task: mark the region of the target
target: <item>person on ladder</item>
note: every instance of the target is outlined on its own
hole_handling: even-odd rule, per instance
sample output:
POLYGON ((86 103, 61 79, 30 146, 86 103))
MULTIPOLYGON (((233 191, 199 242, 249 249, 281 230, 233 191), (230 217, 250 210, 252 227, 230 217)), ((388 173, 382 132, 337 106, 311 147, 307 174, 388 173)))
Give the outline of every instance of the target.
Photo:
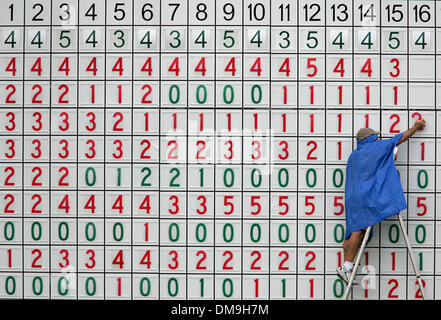
MULTIPOLYGON (((407 208, 407 205, 398 172, 394 164, 394 157, 397 151, 396 146, 406 141, 418 131, 424 128, 426 120, 422 119, 416 121, 413 127, 397 134, 390 139, 380 140, 379 136, 380 132, 367 128, 360 129, 357 134, 357 147, 349 156, 346 167, 345 200, 346 228, 345 239, 343 243, 344 257, 344 265, 337 268, 337 274, 347 285, 353 269, 354 261, 358 249, 365 235, 366 228, 374 225, 394 215, 407 208)), ((358 284, 354 279, 353 284, 358 284)), ((369 236, 372 236, 372 228, 369 236)))

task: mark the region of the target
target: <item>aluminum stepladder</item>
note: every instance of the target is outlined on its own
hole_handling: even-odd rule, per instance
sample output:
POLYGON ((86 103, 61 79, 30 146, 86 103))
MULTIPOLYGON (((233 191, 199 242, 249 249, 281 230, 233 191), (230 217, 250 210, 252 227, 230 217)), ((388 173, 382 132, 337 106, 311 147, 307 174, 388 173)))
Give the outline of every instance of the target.
MULTIPOLYGON (((408 251, 409 256, 413 266, 414 271, 421 293, 423 301, 425 298, 423 287, 423 284, 418 270, 416 266, 412 249, 405 228, 402 218, 399 213, 397 215, 401 230, 403 234, 404 238, 408 251)), ((347 300, 350 292, 352 288, 353 281, 356 275, 357 270, 369 236, 372 226, 369 226, 367 229, 363 239, 362 244, 358 252, 354 266, 347 286, 343 298, 345 300, 347 300)))

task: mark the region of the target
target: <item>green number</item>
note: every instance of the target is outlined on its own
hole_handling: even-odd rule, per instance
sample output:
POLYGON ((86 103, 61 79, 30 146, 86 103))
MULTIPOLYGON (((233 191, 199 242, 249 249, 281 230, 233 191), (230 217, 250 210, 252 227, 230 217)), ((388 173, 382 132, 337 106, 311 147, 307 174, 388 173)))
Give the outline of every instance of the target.
POLYGON ((206 224, 200 223, 196 226, 196 238, 198 242, 204 242, 206 239, 207 233, 207 229, 205 225, 206 224), (203 232, 202 237, 200 235, 200 231, 201 227, 203 232))
POLYGON ((397 225, 395 224, 391 224, 393 225, 390 225, 388 234, 389 240, 392 243, 397 243, 399 239, 399 230, 397 225), (395 230, 395 238, 392 237, 393 230, 395 230))
POLYGON ((415 238, 417 243, 420 244, 425 242, 426 238, 426 229, 424 225, 418 225, 415 230, 415 238), (419 234, 420 234, 419 230, 422 230, 422 237, 420 238, 419 234))
POLYGON ((223 282, 222 286, 222 290, 225 297, 231 297, 233 294, 233 283, 231 279, 230 278, 226 278, 223 282), (230 289, 228 293, 227 294, 226 285, 228 282, 230 289))
POLYGON ((262 181, 262 175, 260 169, 256 168, 253 168, 251 172, 251 182, 254 188, 255 187, 259 187, 261 185, 262 181), (254 177, 255 179, 255 172, 259 173, 258 174, 258 181, 256 184, 254 177))
POLYGON ((65 33, 69 34, 70 32, 70 30, 62 30, 60 33, 60 39, 59 46, 63 48, 66 48, 70 46, 71 42, 71 41, 70 37, 64 35, 65 33), (64 43, 60 42, 64 40, 66 40, 66 44, 62 44, 64 43))
POLYGON ((120 48, 124 46, 125 44, 124 36, 124 32, 120 30, 115 30, 114 33, 115 37, 118 32, 120 35, 121 36, 117 37, 117 40, 120 40, 120 44, 118 44, 115 42, 113 42, 113 44, 116 48, 120 48))
POLYGON ((282 297, 286 297, 286 279, 283 279, 281 280, 282 284, 282 297))
POLYGON ((312 40, 313 40, 314 45, 309 45, 311 44, 307 43, 307 47, 311 49, 313 49, 317 47, 318 45, 318 39, 314 36, 312 36, 312 34, 316 34, 319 32, 315 31, 309 31, 307 37, 307 41, 312 40))
POLYGON ((15 224, 9 221, 6 224, 5 222, 4 231, 4 236, 6 240, 10 241, 14 239, 15 235, 15 224), (8 227, 10 230, 10 232, 8 232, 8 227))
POLYGON ((37 241, 41 239, 42 233, 42 229, 41 225, 38 221, 33 223, 31 227, 31 235, 33 240, 37 241), (35 232, 35 228, 37 225, 38 233, 36 236, 35 232))
POLYGON ((225 104, 231 104, 234 100, 234 90, 232 86, 230 85, 225 85, 223 91, 223 99, 225 104), (230 97, 228 100, 227 90, 228 88, 230 97))
POLYGON ((339 32, 339 33, 333 41, 332 44, 337 46, 338 45, 340 49, 342 49, 344 44, 343 39, 343 35, 342 37, 343 33, 341 32, 339 32))
POLYGON ((424 169, 418 171, 417 178, 418 186, 423 189, 427 187, 428 183, 428 174, 426 170, 424 169), (425 178, 425 182, 423 185, 421 182, 421 174, 424 174, 425 178))
POLYGON ((286 43, 285 47, 284 45, 283 47, 281 43, 279 43, 280 48, 284 49, 289 47, 290 45, 289 37, 289 33, 286 31, 282 31, 278 34, 281 36, 283 35, 281 34, 287 35, 281 40, 284 40, 286 43))
POLYGON ((69 280, 64 276, 63 276, 59 278, 58 285, 58 293, 63 296, 67 295, 67 294, 69 290, 69 280), (64 286, 64 291, 62 291, 62 290, 64 286))
POLYGON ((228 187, 232 187, 234 184, 234 171, 230 168, 228 168, 224 170, 223 181, 225 186, 228 187), (227 183, 227 172, 230 173, 230 183, 227 183))
POLYGON ((147 174, 145 175, 144 176, 141 183, 141 186, 151 186, 151 183, 148 183, 147 180, 151 174, 151 169, 147 167, 143 167, 141 170, 141 172, 147 171, 147 174))
POLYGON ((205 31, 203 30, 198 36, 195 40, 195 44, 201 44, 202 48, 205 48, 205 46, 207 42, 205 39, 205 31))
POLYGON ((200 187, 203 187, 204 185, 204 172, 203 168, 201 168, 199 169, 200 175, 200 187))
POLYGON ((12 49, 13 48, 14 48, 16 43, 18 43, 15 40, 15 32, 13 31, 12 30, 4 42, 6 44, 10 44, 12 49))
POLYGON ((177 44, 175 45, 170 42, 169 41, 169 45, 173 48, 178 48, 181 44, 181 40, 179 39, 180 35, 180 32, 176 30, 172 30, 174 31, 170 32, 170 35, 176 34, 176 36, 172 39, 175 40, 176 40, 177 44))
POLYGON ((200 289, 201 295, 201 297, 204 297, 204 280, 202 277, 200 280, 201 287, 200 285, 201 291, 200 289))
POLYGON ((280 187, 286 187, 288 185, 289 181, 289 173, 287 169, 285 168, 283 168, 279 170, 278 175, 278 182, 280 187), (285 175, 285 183, 282 183, 282 171, 285 175))
POLYGON ((199 104, 204 104, 206 102, 207 98, 207 90, 205 85, 199 85, 196 90, 196 99, 199 104), (201 99, 200 94, 200 92, 202 88, 203 96, 201 99))
POLYGON ((150 48, 152 43, 152 41, 150 39, 150 31, 151 30, 147 31, 141 40, 140 43, 141 44, 145 45, 146 44, 148 48, 150 48))
POLYGON ((334 240, 338 243, 339 243, 343 242, 344 238, 344 234, 345 234, 344 228, 342 224, 337 224, 334 229, 334 240), (338 237, 338 232, 340 229, 340 237, 338 237))
POLYGON ((262 98, 262 90, 260 85, 253 85, 251 89, 251 99, 254 104, 257 104, 261 102, 262 98), (257 88, 258 96, 256 99, 255 94, 255 92, 257 88))
POLYGON ((117 168, 117 186, 121 186, 121 168, 117 168))
POLYGON ((93 44, 91 45, 95 48, 97 43, 96 38, 95 30, 94 29, 86 40, 85 43, 88 44, 93 44))
POLYGON ((339 188, 343 185, 343 171, 340 169, 335 169, 333 173, 333 183, 334 187, 339 188), (336 178, 338 172, 340 176, 340 180, 338 184, 336 181, 336 178))
POLYGON ((234 37, 227 35, 227 33, 233 33, 234 35, 234 31, 232 30, 228 30, 224 31, 224 39, 223 37, 224 42, 223 43, 224 47, 229 48, 233 47, 235 43, 235 41, 234 37), (230 42, 230 44, 227 44, 225 40, 229 40, 230 42))
POLYGON ((315 241, 316 235, 316 230, 314 225, 312 224, 307 224, 307 225, 305 229, 305 238, 307 242, 311 243, 315 241), (312 237, 309 236, 309 230, 312 229, 312 237))
POLYGON ((118 222, 113 225, 113 237, 115 241, 120 241, 122 240, 124 236, 124 232, 123 225, 119 222, 118 222), (117 229, 119 229, 119 237, 117 234, 117 229))
POLYGON ((250 229, 250 237, 253 243, 254 242, 259 242, 261 239, 261 228, 259 224, 252 224, 251 228, 250 229), (255 236, 255 231, 254 231, 257 227, 257 236, 255 236))
POLYGON ((176 172, 176 174, 172 177, 170 181, 170 185, 168 186, 173 187, 178 187, 181 185, 178 183, 175 184, 174 181, 179 177, 180 173, 179 169, 177 168, 173 168, 171 169, 170 169, 169 173, 176 172))
POLYGON ((96 282, 95 278, 91 277, 88 277, 85 282, 85 287, 87 295, 91 296, 95 295, 96 291, 96 282), (90 290, 90 282, 92 282, 92 290, 90 290))
POLYGON ((373 44, 371 38, 372 38, 370 30, 366 35, 364 39, 361 42, 362 45, 364 45, 368 46, 368 49, 372 49, 371 48, 373 44))
POLYGON ((179 102, 180 98, 180 90, 178 86, 176 85, 171 85, 169 91, 169 101, 173 104, 177 104, 179 102), (173 98, 173 91, 177 92, 176 93, 176 98, 173 98))
POLYGON ((5 281, 5 290, 8 295, 12 295, 15 294, 16 288, 16 282, 15 277, 9 276, 8 276, 5 281), (12 289, 10 285, 10 284, 12 281, 12 289))
POLYGON ((95 185, 96 181, 96 172, 94 168, 92 167, 88 167, 85 172, 85 179, 86 183, 88 186, 92 186, 95 185), (90 181, 90 172, 92 172, 92 181, 90 181))
POLYGON ((224 241, 228 243, 232 241, 234 237, 234 230, 233 226, 229 223, 227 223, 224 225, 223 232, 223 237, 224 241), (227 238, 227 226, 229 230, 229 238, 227 238))
POLYGON ((257 46, 259 49, 262 42, 261 39, 260 30, 257 30, 256 32, 250 41, 250 43, 257 44, 257 46))
POLYGON ((419 255, 419 260, 420 258, 419 262, 420 260, 419 266, 419 270, 422 271, 423 269, 423 252, 421 252, 417 255, 419 255))
POLYGON ((170 278, 168 282, 168 290, 169 296, 174 297, 178 294, 179 289, 178 282, 176 278, 170 278), (174 292, 172 292, 172 281, 174 284, 175 288, 174 292))
POLYGON ((335 297, 337 298, 341 298, 343 296, 344 290, 344 285, 342 280, 341 279, 337 279, 334 281, 333 288, 333 292, 335 297), (337 285, 339 285, 339 291, 337 291, 337 285))
POLYGON ((38 296, 43 292, 43 282, 41 277, 37 276, 33 278, 32 283, 32 289, 34 294, 38 296), (38 284, 39 290, 37 290, 37 282, 38 280, 38 284))
POLYGON ((140 291, 141 295, 145 297, 145 296, 149 296, 149 295, 151 291, 151 282, 148 278, 144 277, 140 280, 140 291), (148 283, 147 284, 147 288, 148 289, 144 290, 144 282, 148 283))
POLYGON ((278 233, 279 241, 283 243, 286 243, 289 239, 289 229, 288 225, 283 223, 279 226, 278 233), (282 229, 285 230, 285 237, 282 237, 282 229))
POLYGON ((68 239, 69 235, 69 228, 67 223, 66 222, 62 222, 59 224, 58 231, 58 236, 60 240, 65 241, 68 239), (64 237, 63 234, 63 228, 64 230, 64 237))
POLYGON ((40 48, 41 48, 41 46, 43 42, 41 40, 41 33, 39 30, 35 35, 31 42, 31 44, 39 46, 37 47, 40 48))
POLYGON ((394 46, 391 45, 391 43, 388 44, 389 48, 393 49, 397 49, 400 45, 400 41, 398 37, 392 36, 396 34, 397 34, 398 36, 399 32, 390 32, 389 35, 389 42, 395 41, 396 45, 394 46))
POLYGON ((307 170, 306 175, 306 180, 307 186, 311 188, 316 186, 317 180, 317 175, 315 169, 311 168, 307 170), (313 183, 310 182, 310 175, 311 171, 313 174, 313 183))
POLYGON ((85 235, 87 240, 90 241, 94 241, 96 237, 96 228, 94 223, 92 222, 88 222, 85 227, 85 235), (90 227, 92 228, 92 235, 90 235, 90 231, 89 233, 90 227))
POLYGON ((179 240, 180 231, 179 230, 179 226, 175 223, 171 223, 169 227, 169 233, 168 231, 170 241, 175 242, 179 240), (175 235, 173 238, 173 227, 175 230, 175 235))
POLYGON ((427 44, 427 42, 425 40, 425 32, 422 32, 418 38, 415 42, 415 45, 419 45, 423 48, 421 49, 425 49, 425 47, 427 44))

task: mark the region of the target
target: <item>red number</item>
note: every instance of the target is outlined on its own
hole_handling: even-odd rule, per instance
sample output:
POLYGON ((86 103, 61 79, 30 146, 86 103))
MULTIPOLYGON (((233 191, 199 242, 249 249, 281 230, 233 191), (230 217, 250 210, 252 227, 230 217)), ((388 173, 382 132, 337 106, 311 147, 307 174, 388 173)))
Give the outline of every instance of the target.
POLYGON ((32 91, 37 90, 32 98, 32 103, 34 104, 41 104, 42 102, 42 100, 36 98, 42 93, 42 89, 43 90, 41 86, 42 85, 36 84, 32 86, 32 91))
POLYGON ((12 112, 8 112, 7 114, 6 112, 6 117, 10 117, 9 123, 12 125, 10 126, 5 125, 5 129, 8 131, 12 131, 15 130, 16 126, 15 121, 15 114, 12 112))
POLYGON ((260 77, 262 69, 261 66, 261 61, 260 57, 257 57, 250 70, 250 72, 256 72, 258 77, 259 75, 260 77))
POLYGON ((284 256, 284 257, 281 261, 279 265, 279 270, 289 270, 289 267, 287 266, 283 266, 285 262, 289 259, 289 255, 288 252, 284 251, 281 251, 278 256, 280 256, 278 257, 284 256))
POLYGON ((6 172, 4 173, 10 172, 8 176, 5 179, 4 185, 7 186, 14 186, 15 184, 14 182, 10 182, 10 179, 14 176, 15 172, 14 168, 12 167, 6 167, 4 171, 6 172))
POLYGON ((334 212, 334 215, 340 215, 342 214, 344 210, 344 206, 343 202, 341 203, 338 202, 338 200, 342 200, 343 201, 344 196, 334 196, 334 207, 340 207, 340 211, 338 212, 334 212))
POLYGON ((115 63, 112 69, 113 72, 118 72, 120 77, 121 76, 122 76, 123 71, 124 71, 122 63, 122 57, 119 57, 115 63))
POLYGON ((422 212, 418 212, 417 215, 419 216, 423 216, 425 215, 427 211, 427 207, 426 204, 425 204, 421 202, 426 200, 426 197, 418 197, 417 200, 417 208, 423 207, 423 211, 422 212))
POLYGON ((36 172, 36 173, 32 181, 32 186, 41 186, 42 184, 43 183, 36 181, 41 177, 42 173, 42 169, 39 167, 34 167, 31 172, 33 173, 36 172))
POLYGON ((199 140, 195 143, 199 146, 200 144, 201 146, 197 152, 196 159, 206 159, 206 157, 205 156, 201 156, 201 153, 205 150, 206 146, 206 142, 202 140, 199 140))
POLYGON ((235 76, 236 71, 235 62, 235 57, 232 57, 228 63, 224 71, 227 72, 231 72, 233 77, 234 76, 235 76))
POLYGON ((91 260, 91 265, 90 265, 87 263, 85 263, 85 266, 90 269, 94 268, 96 264, 95 259, 95 254, 94 250, 90 249, 85 252, 87 253, 85 254, 90 255, 89 260, 90 262, 91 260))
POLYGON ((313 196, 306 196, 305 199, 305 206, 311 206, 311 211, 305 212, 306 215, 312 215, 314 213, 315 209, 315 205, 314 203, 309 201, 310 200, 314 200, 315 197, 313 196))
MULTIPOLYGON (((141 102, 147 104, 151 104, 152 102, 152 100, 147 100, 148 94, 149 96, 152 91, 152 87, 150 85, 146 84, 144 85, 143 85, 141 89, 143 90, 147 89, 147 92, 143 95, 142 100, 141 102)), ((147 129, 146 131, 148 131, 147 129)))
POLYGON ((64 182, 64 179, 69 175, 69 171, 68 168, 64 167, 60 167, 58 171, 59 173, 64 172, 64 174, 60 177, 58 185, 61 186, 67 186, 70 185, 66 182, 64 182))
POLYGON ((285 58, 285 59, 280 68, 279 67, 279 71, 280 73, 284 72, 288 78, 290 73, 289 58, 285 58))
POLYGON ((180 69, 179 68, 179 57, 175 57, 173 61, 169 67, 168 70, 170 72, 174 72, 176 76, 179 76, 180 69))
POLYGON ((69 74, 70 69, 69 66, 69 57, 65 57, 60 65, 59 69, 57 70, 60 72, 65 72, 65 75, 68 76, 69 74))
POLYGON ((124 264, 123 253, 122 249, 121 251, 120 249, 114 258, 112 262, 112 264, 117 265, 119 265, 119 268, 122 269, 124 264))
POLYGON ((311 258, 307 263, 305 267, 305 270, 316 270, 316 267, 313 267, 309 265, 315 260, 316 256, 314 252, 312 251, 308 251, 305 255, 306 257, 311 256, 311 258))
POLYGON ((178 159, 178 157, 177 155, 173 155, 173 153, 177 150, 178 146, 177 142, 175 140, 171 140, 168 142, 168 146, 173 145, 173 146, 170 150, 168 154, 168 159, 178 159))
POLYGON ((41 76, 42 71, 41 62, 41 57, 38 57, 31 68, 31 72, 37 72, 38 76, 41 76))
POLYGON ((149 268, 150 270, 151 264, 151 257, 150 250, 147 250, 143 256, 140 262, 141 265, 146 265, 148 270, 149 268))
POLYGON ((93 74, 93 76, 96 76, 97 72, 97 66, 96 59, 98 58, 94 57, 93 57, 90 62, 88 66, 86 67, 86 71, 94 73, 93 74))
POLYGON ((41 258, 42 254, 40 250, 38 249, 34 249, 31 253, 32 255, 37 254, 37 255, 34 259, 31 266, 33 268, 42 268, 42 265, 38 264, 37 265, 37 261, 41 258))
POLYGON ((338 62, 333 71, 335 73, 340 73, 340 76, 343 77, 344 75, 345 70, 344 69, 344 59, 342 58, 340 58, 339 62, 338 62))
POLYGON ((205 61, 205 57, 202 57, 198 64, 197 65, 194 70, 196 72, 201 72, 203 77, 204 75, 205 77, 206 70, 205 61))
POLYGON ((228 255, 228 257, 225 261, 223 265, 223 270, 233 270, 233 268, 232 266, 228 266, 228 264, 233 258, 233 253, 230 251, 225 251, 223 254, 224 257, 228 255))
POLYGON ((39 209, 36 208, 41 204, 42 200, 41 196, 38 194, 34 194, 33 196, 32 194, 31 200, 36 200, 33 205, 31 209, 31 213, 41 213, 43 212, 39 209))
POLYGON ((14 57, 12 57, 5 70, 7 72, 12 72, 12 75, 15 76, 16 74, 17 69, 16 68, 16 58, 14 57))
POLYGON ((361 72, 369 74, 368 75, 368 77, 371 77, 372 72, 371 59, 372 58, 368 58, 363 66, 362 65, 361 72))
POLYGON ((256 215, 260 213, 261 211, 261 206, 259 202, 256 200, 260 200, 260 196, 253 196, 255 195, 251 196, 251 205, 252 207, 256 206, 257 207, 256 211, 251 211, 252 216, 253 215, 256 215))
POLYGON ((229 206, 230 208, 230 210, 228 211, 224 211, 224 214, 229 215, 233 213, 234 211, 234 203, 227 200, 233 199, 233 196, 224 196, 224 206, 229 206))
POLYGON ((206 252, 201 250, 196 253, 196 256, 198 256, 202 255, 202 259, 201 257, 196 266, 197 271, 198 270, 205 270, 207 269, 206 266, 201 266, 202 262, 203 263, 207 256, 206 252))
POLYGON ((400 118, 398 114, 393 114, 390 116, 390 120, 392 120, 394 118, 396 119, 394 123, 391 125, 390 129, 390 133, 397 133, 401 132, 397 129, 394 129, 396 125, 400 122, 400 118))
POLYGON ((261 270, 261 268, 260 266, 256 266, 256 262, 257 264, 258 262, 261 258, 261 253, 258 251, 252 251, 250 255, 252 256, 256 255, 256 257, 253 261, 250 268, 252 270, 261 270))
POLYGON ((6 86, 6 90, 11 90, 7 96, 5 102, 5 103, 9 104, 8 103, 12 104, 16 103, 16 100, 12 100, 11 98, 13 94, 14 95, 16 91, 16 89, 15 85, 11 84, 10 84, 6 86))
POLYGON ((15 212, 14 209, 10 209, 10 207, 14 202, 15 199, 13 195, 11 194, 6 194, 4 197, 5 202, 8 198, 9 200, 8 204, 7 202, 4 209, 4 214, 9 213, 13 214, 15 212))
POLYGON ((173 255, 172 262, 174 262, 174 265, 168 264, 168 267, 173 270, 178 268, 179 265, 178 260, 178 255, 177 251, 173 250, 169 252, 169 256, 173 255))
POLYGON ((311 156, 311 155, 317 148, 317 143, 314 141, 309 141, 307 144, 308 148, 310 145, 314 145, 313 146, 308 153, 307 158, 307 160, 317 160, 317 157, 315 156, 311 156))
POLYGON ((313 69, 312 73, 307 74, 308 77, 313 77, 317 74, 318 70, 317 66, 311 62, 314 62, 318 59, 314 58, 308 58, 307 61, 307 67, 308 69, 312 68, 313 69))
POLYGON ((113 145, 116 146, 116 151, 119 153, 112 153, 112 156, 116 159, 120 159, 123 155, 122 145, 123 145, 122 141, 118 139, 117 139, 113 141, 113 145))
POLYGON ((147 72, 150 77, 152 74, 152 58, 150 57, 148 57, 146 61, 142 67, 141 70, 143 72, 147 72))
POLYGON ((62 123, 66 124, 64 125, 66 126, 62 126, 60 125, 58 126, 61 131, 67 131, 69 128, 69 116, 67 112, 61 112, 60 115, 61 118, 63 118, 62 123))
POLYGON ((398 295, 392 293, 395 291, 399 284, 397 280, 393 279, 392 279, 390 280, 389 280, 388 284, 394 284, 394 285, 390 290, 388 294, 388 298, 398 298, 398 295))
POLYGON ((146 146, 143 150, 140 157, 142 159, 150 159, 151 157, 151 156, 147 154, 147 153, 151 146, 151 144, 149 140, 144 139, 144 140, 141 141, 141 145, 142 147, 145 143, 146 145, 146 146))
POLYGON ((113 129, 113 131, 123 131, 123 128, 118 127, 118 126, 123 120, 123 114, 120 112, 115 112, 113 115, 114 120, 116 117, 117 119, 114 124, 113 129))
POLYGON ((62 92, 59 97, 58 102, 60 104, 65 104, 69 103, 69 100, 64 100, 64 97, 68 94, 69 90, 69 87, 67 85, 63 84, 58 87, 59 92, 60 91, 62 91, 62 92))

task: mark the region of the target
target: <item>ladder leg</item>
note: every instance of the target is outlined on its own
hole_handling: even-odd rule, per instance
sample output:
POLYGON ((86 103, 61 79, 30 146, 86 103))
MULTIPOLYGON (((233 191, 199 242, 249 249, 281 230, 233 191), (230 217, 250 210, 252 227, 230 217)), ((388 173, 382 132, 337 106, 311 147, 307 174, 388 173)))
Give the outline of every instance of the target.
POLYGON ((359 263, 361 259, 361 257, 364 251, 372 226, 369 226, 366 231, 361 247, 357 255, 357 257, 350 278, 343 297, 344 300, 347 300, 353 283, 354 278, 355 278, 359 263))
POLYGON ((397 215, 400 225, 405 241, 408 251, 409 256, 411 260, 413 267, 422 296, 422 299, 425 300, 425 296, 424 293, 422 280, 415 262, 413 253, 407 234, 402 218, 399 213, 397 215))

